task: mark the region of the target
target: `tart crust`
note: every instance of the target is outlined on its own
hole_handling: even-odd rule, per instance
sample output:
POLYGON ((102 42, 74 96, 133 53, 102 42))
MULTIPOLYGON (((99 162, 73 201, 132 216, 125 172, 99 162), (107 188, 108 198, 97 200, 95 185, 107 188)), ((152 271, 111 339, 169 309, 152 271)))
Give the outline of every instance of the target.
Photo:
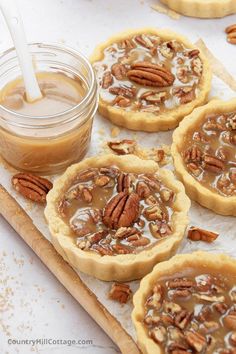
POLYGON ((145 309, 144 305, 150 291, 158 281, 158 279, 180 272, 184 269, 191 268, 197 269, 198 267, 205 268, 208 273, 210 268, 211 269, 220 273, 222 269, 226 270, 227 268, 229 274, 236 274, 236 261, 232 258, 223 254, 211 254, 209 258, 209 253, 200 251, 190 254, 176 255, 168 261, 162 263, 155 266, 152 272, 142 279, 138 290, 135 294, 133 298, 134 309, 132 313, 132 320, 136 330, 137 336, 138 344, 143 354, 162 354, 163 352, 160 346, 149 337, 142 323, 142 321, 145 315, 145 309))
POLYGON ((171 257, 175 252, 184 235, 185 230, 188 224, 188 218, 187 214, 190 207, 190 201, 186 195, 182 183, 176 180, 172 172, 164 169, 159 169, 158 165, 153 161, 148 160, 144 161, 133 155, 125 156, 116 156, 112 154, 89 158, 68 168, 64 174, 56 180, 52 189, 47 196, 47 205, 45 210, 45 214, 52 237, 52 242, 56 249, 68 263, 76 269, 102 280, 109 281, 113 280, 120 281, 126 281, 140 278, 150 272, 155 264, 171 257), (83 251, 76 246, 70 236, 70 228, 63 220, 59 214, 57 205, 61 198, 73 181, 74 177, 81 171, 93 167, 109 167, 114 165, 126 172, 141 173, 158 173, 160 180, 164 182, 166 186, 172 189, 176 195, 173 205, 173 214, 171 219, 173 234, 166 238, 160 241, 155 245, 136 254, 109 256, 102 256, 94 252, 83 251))
MULTIPOLYGON (((175 128, 183 118, 183 117, 192 112, 194 108, 203 104, 207 101, 208 96, 211 86, 211 80, 212 76, 210 66, 207 58, 200 52, 199 56, 203 64, 203 70, 201 79, 198 86, 200 91, 197 97, 192 101, 188 103, 171 110, 164 112, 159 115, 147 112, 133 112, 127 111, 121 108, 116 108, 105 102, 99 99, 99 113, 115 124, 121 126, 134 130, 139 130, 148 132, 169 130, 175 128)), ((104 49, 116 42, 126 39, 138 34, 147 34, 156 35, 167 41, 175 39, 183 44, 190 49, 197 49, 185 37, 166 29, 162 29, 158 30, 154 28, 141 28, 143 29, 129 30, 113 36, 103 43, 96 47, 90 59, 92 64, 102 59, 104 49)))
POLYGON ((220 100, 213 100, 206 105, 196 109, 182 121, 178 128, 174 131, 173 138, 173 143, 171 149, 171 151, 177 176, 182 181, 185 186, 186 192, 192 200, 196 201, 203 206, 210 209, 219 214, 224 215, 231 215, 236 216, 236 196, 225 197, 205 187, 192 176, 187 171, 182 157, 180 152, 182 147, 182 140, 187 131, 194 126, 198 126, 207 114, 222 113, 232 112, 236 110, 236 99, 225 102, 220 100))
POLYGON ((161 0, 161 2, 167 5, 172 9, 184 15, 192 17, 209 18, 218 18, 226 16, 232 14, 236 12, 236 2, 233 0, 177 0, 179 1, 173 0, 161 0))

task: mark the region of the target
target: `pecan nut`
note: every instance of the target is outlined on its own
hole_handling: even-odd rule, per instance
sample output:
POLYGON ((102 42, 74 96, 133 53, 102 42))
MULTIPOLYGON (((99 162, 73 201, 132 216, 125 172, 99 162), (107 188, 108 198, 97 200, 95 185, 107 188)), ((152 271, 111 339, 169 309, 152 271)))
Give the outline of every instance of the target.
POLYGON ((131 179, 129 175, 130 174, 121 173, 120 174, 117 179, 117 191, 120 192, 124 192, 129 193, 130 191, 131 183, 131 179))
POLYGON ((135 38, 136 42, 137 42, 141 45, 149 49, 153 48, 154 46, 154 44, 148 36, 144 34, 140 34, 142 35, 137 35, 135 38))
POLYGON ((155 342, 159 343, 159 344, 164 342, 166 339, 167 332, 165 328, 166 327, 160 326, 158 327, 156 327, 149 331, 149 333, 151 337, 155 342))
POLYGON ((51 182, 48 180, 44 178, 30 174, 26 173, 18 173, 12 177, 12 184, 16 191, 18 192, 25 197, 35 202, 43 203, 46 202, 46 196, 49 191, 53 186, 51 182))
POLYGON ((183 310, 177 314, 175 318, 175 325, 179 328, 183 330, 184 329, 185 329, 190 322, 193 314, 192 312, 188 312, 187 310, 183 310))
POLYGON ((224 162, 218 158, 214 156, 208 155, 206 154, 204 157, 204 168, 209 171, 215 173, 219 173, 223 171, 225 166, 224 162))
POLYGON ((127 139, 123 139, 125 140, 118 141, 114 142, 116 141, 107 142, 108 147, 113 151, 119 155, 123 155, 130 154, 134 153, 136 145, 137 145, 136 141, 127 139))
POLYGON ((134 63, 131 67, 131 68, 127 73, 127 75, 130 80, 135 82, 141 85, 147 86, 164 87, 172 85, 175 79, 174 75, 167 69, 157 64, 155 64, 145 61, 141 62, 134 63))
POLYGON ((109 293, 109 298, 113 300, 117 301, 121 303, 127 303, 127 302, 130 298, 132 294, 132 292, 129 285, 122 283, 113 283, 109 293))
POLYGON ((191 227, 188 232, 188 239, 192 240, 193 241, 202 241, 210 243, 217 239, 217 238, 219 235, 219 234, 214 232, 198 228, 199 227, 191 227))
POLYGON ((194 100, 196 96, 195 95, 195 90, 191 87, 178 87, 174 89, 173 92, 174 95, 179 98, 181 104, 186 104, 193 101, 194 100))
POLYGON ((111 73, 112 72, 108 71, 106 72, 105 72, 103 76, 101 85, 103 89, 106 89, 110 87, 113 82, 113 78, 111 73))
POLYGON ((128 227, 132 225, 138 218, 139 214, 139 196, 135 193, 128 194, 124 192, 120 192, 111 199, 107 204, 104 210, 103 221, 106 226, 113 229, 117 229, 121 227, 128 227))
POLYGON ((225 325, 228 329, 233 330, 235 331, 236 329, 236 314, 230 314, 226 316, 225 315, 224 322, 225 325))
POLYGON ((122 64, 117 63, 113 65, 111 69, 112 74, 114 75, 117 80, 123 80, 126 75, 126 71, 127 73, 126 67, 122 64))
POLYGON ((125 86, 115 87, 111 87, 109 88, 109 92, 114 95, 122 96, 128 98, 133 98, 135 96, 136 92, 136 88, 132 87, 130 87, 123 85, 125 86))
POLYGON ((151 192, 150 188, 148 186, 145 182, 141 181, 139 183, 138 181, 136 188, 136 192, 140 198, 141 199, 145 199, 150 196, 151 192))
POLYGON ((205 337, 198 333, 190 331, 187 331, 186 334, 186 339, 190 346, 195 349, 198 353, 202 352, 206 347, 207 343, 205 337))
POLYGON ((232 44, 236 44, 236 24, 234 24, 229 26, 225 29, 226 35, 227 33, 227 41, 232 44))
POLYGON ((193 145, 193 146, 187 149, 184 153, 184 160, 186 163, 191 162, 200 162, 202 158, 202 153, 200 149, 195 145, 193 145))

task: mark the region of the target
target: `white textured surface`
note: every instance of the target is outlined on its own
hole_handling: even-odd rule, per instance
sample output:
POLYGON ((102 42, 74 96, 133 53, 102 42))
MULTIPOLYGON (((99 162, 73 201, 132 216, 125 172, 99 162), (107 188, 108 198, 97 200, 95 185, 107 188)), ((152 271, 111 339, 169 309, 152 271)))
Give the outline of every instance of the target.
MULTIPOLYGON (((113 354, 118 350, 47 270, 32 252, 5 222, 0 218, 0 233, 1 237, 0 258, 0 353, 15 353, 26 354, 34 352, 49 354, 53 353, 96 353, 113 354), (7 346, 7 338, 16 338, 33 339, 42 337, 65 339, 93 339, 93 345, 73 347, 51 346, 7 346)), ((150 5, 159 2, 154 0, 122 0, 118 1, 98 0, 41 0, 18 0, 22 12, 29 41, 59 41, 78 49, 88 56, 96 44, 106 39, 109 34, 129 28, 136 28, 146 26, 169 27, 186 35, 194 42, 201 36, 212 51, 225 65, 232 74, 236 74, 235 60, 236 46, 229 46, 225 40, 224 28, 228 25, 236 22, 236 15, 219 20, 199 20, 182 17, 177 21, 151 10, 150 5)), ((235 219, 217 216, 203 208, 194 204, 191 210, 191 219, 194 224, 216 230, 222 234, 217 241, 211 246, 205 244, 185 242, 181 248, 181 252, 187 252, 200 247, 211 251, 224 252, 236 256, 235 232, 235 219)), ((102 302, 106 302, 112 312, 117 314, 129 332, 133 334, 129 319, 130 307, 126 305, 122 309, 110 301, 106 301, 107 283, 105 287, 101 283, 83 275, 83 278, 96 293, 102 302)), ((97 116, 94 128, 93 141, 90 153, 96 153, 105 137, 94 133, 102 128, 109 136, 110 126, 105 120, 97 116)), ((139 133, 136 138, 150 146, 164 142, 171 143, 171 133, 151 134, 139 133)), ((222 98, 230 98, 234 94, 220 81, 214 78, 212 95, 217 95, 222 98)), ((42 214, 34 206, 32 209, 19 198, 22 204, 34 218, 36 225, 46 234, 45 228, 42 224, 42 214)), ((10 47, 10 40, 6 33, 5 24, 1 20, 0 25, 1 37, 0 50, 10 47)), ((0 182, 12 193, 7 172, 0 168, 0 182)), ((121 136, 129 136, 128 132, 123 130, 121 136)))

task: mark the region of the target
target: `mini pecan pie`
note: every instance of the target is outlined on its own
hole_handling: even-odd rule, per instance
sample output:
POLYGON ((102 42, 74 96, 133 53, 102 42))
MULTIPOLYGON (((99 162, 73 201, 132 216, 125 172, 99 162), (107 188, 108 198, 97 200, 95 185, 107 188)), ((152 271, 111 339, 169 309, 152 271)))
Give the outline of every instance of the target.
POLYGON ((225 102, 215 100, 204 106, 197 109, 190 115, 185 118, 173 135, 172 153, 174 158, 174 162, 177 173, 183 182, 190 197, 206 207, 224 215, 236 215, 236 100, 225 102))
POLYGON ((69 168, 64 175, 55 182, 53 189, 47 198, 46 216, 52 236, 52 240, 57 250, 77 269, 103 280, 113 280, 124 281, 139 278, 148 273, 156 263, 168 258, 174 253, 184 234, 188 221, 187 213, 191 203, 185 194, 182 184, 175 180, 172 172, 162 169, 160 170, 155 162, 141 160, 133 155, 125 156, 105 155, 101 157, 89 158, 69 168))
POLYGON ((169 6, 172 9, 178 12, 187 16, 205 18, 218 18, 226 16, 232 14, 236 12, 236 4, 235 0, 160 0, 165 4, 169 6))
POLYGON ((143 354, 164 353, 177 354, 202 353, 236 354, 236 261, 227 256, 210 254, 199 251, 190 255, 179 255, 154 267, 153 271, 142 280, 139 289, 134 296, 134 308, 132 318, 137 332, 138 342, 143 354))
POLYGON ((100 88, 99 112, 116 124, 135 130, 151 131, 166 130, 176 127, 181 119, 195 108, 206 101, 210 89, 211 73, 208 62, 199 50, 181 36, 166 30, 144 29, 133 31, 128 31, 111 38, 96 49, 91 59, 96 72, 100 88))

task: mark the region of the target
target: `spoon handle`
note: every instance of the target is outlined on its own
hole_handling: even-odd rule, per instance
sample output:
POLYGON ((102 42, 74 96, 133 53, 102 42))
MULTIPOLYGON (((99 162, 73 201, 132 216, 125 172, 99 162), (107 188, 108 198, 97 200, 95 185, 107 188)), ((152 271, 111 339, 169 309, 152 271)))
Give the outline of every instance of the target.
POLYGON ((19 12, 15 0, 0 0, 0 6, 10 32, 16 51, 21 69, 24 82, 25 86, 27 101, 32 102, 38 99, 42 98, 42 96, 36 77, 33 65, 32 58, 29 52, 27 42, 23 24, 21 16, 19 12))

